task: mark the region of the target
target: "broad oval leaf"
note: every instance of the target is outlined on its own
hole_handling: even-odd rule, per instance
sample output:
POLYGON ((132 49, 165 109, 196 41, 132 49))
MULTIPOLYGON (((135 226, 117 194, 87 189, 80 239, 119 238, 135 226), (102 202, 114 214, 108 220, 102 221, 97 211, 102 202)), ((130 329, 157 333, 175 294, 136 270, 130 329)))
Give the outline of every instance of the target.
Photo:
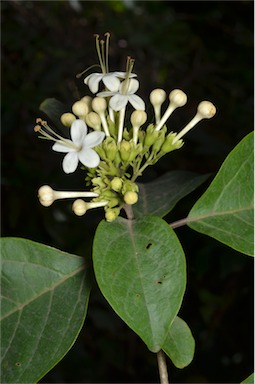
POLYGON ((253 237, 254 231, 254 200, 253 177, 253 132, 242 140, 229 155, 224 162, 215 178, 205 193, 197 202, 192 209, 188 217, 188 224, 192 229, 210 236, 242 253, 249 255, 253 255, 254 247, 253 237))
POLYGON ((139 200, 133 207, 133 212, 135 217, 138 218, 148 214, 163 217, 174 208, 178 201, 190 193, 203 183, 207 179, 209 175, 199 175, 193 172, 179 171, 171 171, 159 177, 151 182, 145 183, 139 183, 139 200))
POLYGON ((43 376, 66 354, 73 344, 83 324, 87 308, 90 289, 90 280, 88 268, 84 264, 84 258, 62 252, 56 249, 24 239, 10 238, 1 239, 2 260, 1 271, 2 281, 1 332, 2 330, 1 351, 2 383, 35 383, 43 376))
POLYGON ((152 352, 158 352, 162 347, 170 327, 180 307, 184 293, 186 282, 186 268, 183 250, 174 232, 165 221, 157 217, 147 216, 136 220, 127 220, 119 218, 111 224, 102 220, 97 229, 93 246, 93 258, 95 274, 97 281, 102 293, 118 315, 140 336, 152 352))
POLYGON ((191 331, 186 322, 177 316, 174 320, 168 333, 167 337, 164 342, 162 349, 168 356, 172 361, 174 365, 178 368, 183 368, 190 364, 193 359, 194 355, 195 347, 195 341, 192 335, 191 331))

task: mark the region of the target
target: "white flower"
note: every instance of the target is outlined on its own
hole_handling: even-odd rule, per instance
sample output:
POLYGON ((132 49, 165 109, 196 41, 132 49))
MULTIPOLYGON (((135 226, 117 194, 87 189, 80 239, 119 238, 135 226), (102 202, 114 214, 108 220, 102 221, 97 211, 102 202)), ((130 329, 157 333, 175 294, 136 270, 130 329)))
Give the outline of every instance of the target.
POLYGON ((92 148, 100 144, 103 140, 105 136, 105 133, 97 131, 92 132, 87 135, 87 127, 84 121, 77 119, 72 124, 70 129, 71 139, 73 140, 65 139, 61 139, 56 141, 52 148, 55 151, 60 152, 67 153, 63 160, 63 169, 65 173, 72 173, 76 170, 79 161, 84 165, 90 168, 98 167, 100 161, 100 157, 92 148))
POLYGON ((91 74, 84 79, 84 82, 89 88, 92 93, 97 93, 99 88, 99 82, 102 80, 104 84, 109 90, 114 92, 118 90, 120 85, 120 81, 116 75, 114 71, 113 73, 105 73, 107 74, 99 73, 95 73, 91 74))
POLYGON ((107 97, 112 96, 109 103, 110 107, 115 111, 119 111, 124 108, 127 104, 129 101, 133 107, 137 110, 145 110, 145 104, 143 100, 138 96, 134 94, 138 89, 139 88, 139 84, 138 80, 134 79, 130 79, 128 78, 121 83, 119 88, 119 92, 113 92, 115 91, 109 92, 107 91, 98 93, 98 96, 103 97, 107 97))

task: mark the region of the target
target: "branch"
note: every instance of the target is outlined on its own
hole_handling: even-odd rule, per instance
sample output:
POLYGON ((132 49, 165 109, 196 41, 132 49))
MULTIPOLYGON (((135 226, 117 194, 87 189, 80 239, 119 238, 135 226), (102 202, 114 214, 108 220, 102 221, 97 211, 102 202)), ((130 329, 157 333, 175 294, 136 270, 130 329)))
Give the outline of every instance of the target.
POLYGON ((161 384, 169 384, 168 377, 168 375, 166 361, 164 352, 161 349, 157 354, 157 358, 159 371, 160 381, 161 384))

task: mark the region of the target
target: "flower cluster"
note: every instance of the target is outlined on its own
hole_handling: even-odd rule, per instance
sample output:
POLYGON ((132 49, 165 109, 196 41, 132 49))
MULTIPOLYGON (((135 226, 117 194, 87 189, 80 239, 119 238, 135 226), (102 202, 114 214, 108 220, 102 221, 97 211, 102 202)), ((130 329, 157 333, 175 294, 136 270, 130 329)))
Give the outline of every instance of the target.
POLYGON ((172 131, 168 134, 166 124, 170 116, 176 109, 185 105, 187 101, 187 95, 180 89, 175 89, 169 93, 169 104, 164 113, 161 112, 163 104, 167 98, 166 92, 162 89, 154 89, 150 95, 150 101, 154 109, 155 121, 146 127, 147 116, 145 103, 140 96, 136 95, 139 87, 137 75, 133 73, 134 60, 128 57, 125 72, 109 72, 108 62, 109 42, 110 36, 107 32, 105 39, 101 40, 96 34, 96 47, 102 73, 93 73, 86 77, 84 82, 95 96, 85 96, 73 104, 71 112, 64 113, 61 117, 62 124, 70 129, 70 138, 64 138, 52 130, 45 121, 38 119, 35 128, 43 137, 55 142, 52 148, 54 151, 66 153, 63 162, 63 169, 65 173, 73 173, 80 162, 87 173, 86 182, 90 190, 85 192, 72 192, 54 191, 48 186, 44 186, 39 189, 39 198, 42 205, 47 206, 52 204, 54 200, 62 198, 77 198, 73 204, 73 211, 78 215, 83 215, 89 209, 104 206, 106 221, 114 221, 120 213, 121 209, 138 202, 139 190, 136 180, 148 166, 155 164, 165 154, 183 147, 182 137, 201 120, 213 117, 216 112, 215 106, 210 101, 202 101, 198 106, 196 116, 178 133, 172 131), (129 122, 126 118, 126 110, 130 103, 134 110, 131 114, 129 122), (91 198, 90 202, 85 202, 82 198, 91 198))

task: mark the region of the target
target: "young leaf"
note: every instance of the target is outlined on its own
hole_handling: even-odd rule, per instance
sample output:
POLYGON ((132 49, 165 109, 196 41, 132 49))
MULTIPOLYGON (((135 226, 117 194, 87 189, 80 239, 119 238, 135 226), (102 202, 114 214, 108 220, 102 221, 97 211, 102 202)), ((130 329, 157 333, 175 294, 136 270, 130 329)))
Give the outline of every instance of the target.
POLYGON ((2 258, 2 265, 1 269, 2 283, 1 328, 2 332, 1 351, 2 383, 35 383, 43 376, 66 354, 73 344, 83 324, 87 308, 90 288, 90 281, 88 268, 84 264, 83 258, 62 252, 56 249, 27 240, 14 238, 3 238, 1 242, 2 258))
POLYGON ((169 331, 167 337, 164 342, 162 349, 168 356, 172 361, 174 365, 178 368, 183 368, 190 364, 193 359, 195 347, 195 342, 191 332, 188 326, 185 321, 178 317, 176 317, 173 322, 169 331))
POLYGON ((208 175, 199 175, 195 173, 183 171, 171 171, 151 182, 139 184, 139 200, 133 207, 134 216, 137 218, 148 214, 162 217, 172 210, 177 203, 177 202, 190 193, 203 183, 208 177, 208 175))
POLYGON ((45 113, 56 126, 57 127, 62 131, 63 131, 63 126, 60 120, 61 115, 66 112, 67 112, 67 109, 63 103, 54 98, 46 98, 40 105, 39 109, 45 113))
POLYGON ((111 223, 103 221, 98 226, 94 240, 93 249, 93 259, 96 278, 102 293, 118 315, 140 336, 152 352, 158 352, 162 347, 171 325, 180 307, 184 293, 186 282, 186 268, 183 250, 174 232, 165 221, 157 217, 148 216, 141 219, 133 220, 127 220, 120 218, 111 223))
POLYGON ((253 222, 254 209, 253 170, 253 134, 251 133, 244 138, 227 157, 215 178, 203 196, 199 199, 192 209, 188 217, 188 224, 192 229, 210 236, 242 253, 249 255, 253 255, 253 222))

